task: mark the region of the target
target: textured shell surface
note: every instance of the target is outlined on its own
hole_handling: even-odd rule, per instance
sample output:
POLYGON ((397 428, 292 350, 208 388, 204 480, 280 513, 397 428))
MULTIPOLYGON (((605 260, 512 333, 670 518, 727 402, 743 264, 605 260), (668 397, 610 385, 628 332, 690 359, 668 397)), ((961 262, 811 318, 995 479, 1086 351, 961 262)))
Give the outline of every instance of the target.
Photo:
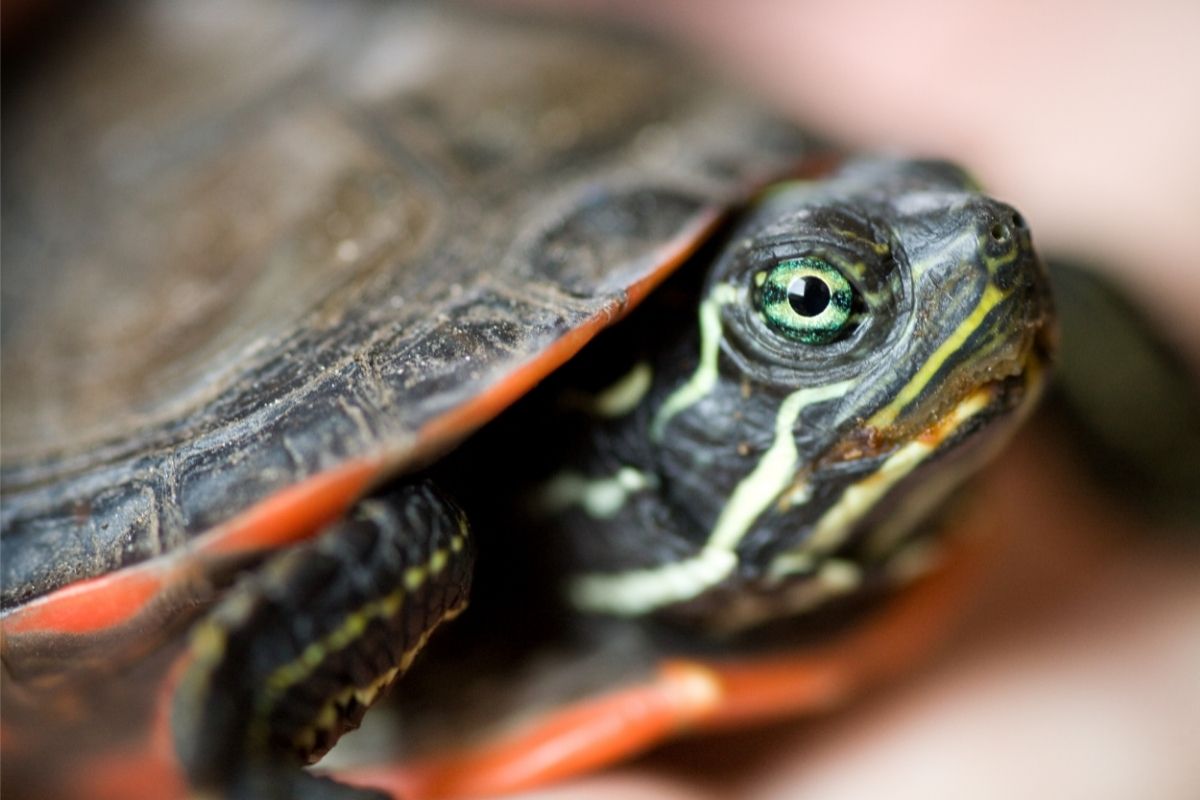
POLYGON ((164 3, 115 8, 102 36, 86 29, 19 85, 7 86, 3 154, 3 602, 8 607, 62 585, 166 552, 296 482, 364 456, 403 468, 423 427, 497 385, 564 335, 589 321, 619 317, 631 288, 703 234, 718 210, 743 196, 749 187, 796 164, 805 149, 800 134, 658 44, 626 34, 436 6, 262 2, 164 3))

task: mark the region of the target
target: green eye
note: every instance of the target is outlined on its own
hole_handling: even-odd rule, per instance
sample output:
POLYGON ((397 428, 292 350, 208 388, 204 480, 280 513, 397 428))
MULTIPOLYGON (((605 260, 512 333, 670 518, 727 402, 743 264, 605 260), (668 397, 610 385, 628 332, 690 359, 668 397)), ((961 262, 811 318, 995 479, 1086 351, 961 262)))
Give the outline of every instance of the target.
POLYGON ((788 338, 807 344, 825 344, 834 341, 848 328, 851 318, 855 290, 839 270, 820 258, 804 257, 781 261, 767 273, 761 273, 759 300, 761 313, 771 327, 788 338))

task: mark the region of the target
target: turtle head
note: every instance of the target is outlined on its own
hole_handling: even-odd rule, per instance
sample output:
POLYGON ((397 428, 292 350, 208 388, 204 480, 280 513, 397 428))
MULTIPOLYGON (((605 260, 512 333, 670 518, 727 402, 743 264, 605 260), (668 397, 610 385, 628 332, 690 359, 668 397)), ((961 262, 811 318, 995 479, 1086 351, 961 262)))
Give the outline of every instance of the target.
POLYGON ((633 525, 655 540, 650 547, 618 533, 604 540, 612 568, 581 575, 572 585, 573 598, 583 608, 628 615, 652 614, 701 628, 735 631, 801 613, 856 590, 904 580, 928 543, 926 521, 943 500, 1005 440, 1038 394, 1050 348, 1052 310, 1046 279, 1021 216, 1010 207, 980 194, 962 172, 944 163, 862 159, 845 165, 831 179, 780 184, 764 193, 736 229, 706 278, 688 364, 659 363, 643 422, 651 467, 643 502, 630 504, 633 525))

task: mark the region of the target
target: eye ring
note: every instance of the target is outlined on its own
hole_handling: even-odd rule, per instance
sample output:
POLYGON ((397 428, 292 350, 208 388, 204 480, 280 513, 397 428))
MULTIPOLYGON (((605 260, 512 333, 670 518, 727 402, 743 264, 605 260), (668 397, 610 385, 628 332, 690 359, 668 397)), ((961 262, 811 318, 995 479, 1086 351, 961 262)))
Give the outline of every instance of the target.
POLYGON ((768 271, 758 273, 755 280, 758 287, 758 306, 761 317, 771 329, 791 340, 807 344, 827 344, 837 340, 849 329, 852 318, 855 291, 841 270, 823 259, 813 256, 781 260, 768 271))

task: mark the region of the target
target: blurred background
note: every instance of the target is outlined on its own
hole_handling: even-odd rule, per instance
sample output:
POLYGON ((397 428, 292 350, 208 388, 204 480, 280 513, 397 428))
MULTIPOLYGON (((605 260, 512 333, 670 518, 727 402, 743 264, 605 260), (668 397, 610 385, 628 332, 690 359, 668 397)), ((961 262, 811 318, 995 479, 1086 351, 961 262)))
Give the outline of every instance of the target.
MULTIPOLYGON (((997 545, 994 565, 957 636, 928 668, 842 713, 737 736, 680 743, 625 767, 529 797, 790 798, 1200 798, 1200 537, 1195 388, 1200 369, 1200 264, 1194 239, 1200 227, 1200 3, 1188 0, 1129 3, 1008 0, 1004 2, 821 2, 684 0, 508 2, 501 5, 537 6, 557 14, 590 15, 650 29, 681 45, 807 127, 853 147, 947 157, 966 165, 992 193, 1021 209, 1050 261, 1083 265, 1067 292, 1063 362, 1064 390, 981 482, 983 498, 973 525, 991 532, 997 545), (1095 289, 1090 273, 1104 275, 1114 289, 1095 289)), ((3 47, 29 69, 70 4, 5 2, 3 47)))
POLYGON ((1163 321, 1163 330, 1200 366, 1200 273, 1192 240, 1200 213, 1200 62, 1193 43, 1200 26, 1200 6, 1186 0, 1156 0, 1146 3, 1009 0, 957 3, 944 0, 905 2, 757 0, 662 0, 653 3, 630 0, 508 0, 513 5, 621 19, 662 32, 732 74, 807 127, 861 148, 943 156, 967 165, 992 192, 1018 206, 1037 226, 1038 244, 1050 254, 1080 258, 1115 274, 1163 321))

